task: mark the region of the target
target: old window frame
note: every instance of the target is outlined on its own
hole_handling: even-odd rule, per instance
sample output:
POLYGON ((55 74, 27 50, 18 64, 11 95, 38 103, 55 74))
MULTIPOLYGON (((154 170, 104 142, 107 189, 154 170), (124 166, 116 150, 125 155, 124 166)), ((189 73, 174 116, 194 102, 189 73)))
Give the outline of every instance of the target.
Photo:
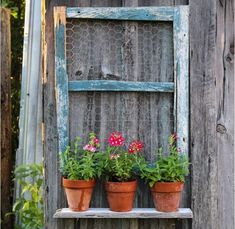
POLYGON ((59 152, 63 152, 68 144, 69 140, 68 115, 69 107, 69 102, 68 95, 69 91, 128 91, 151 92, 174 92, 174 108, 175 130, 179 137, 177 143, 179 148, 188 156, 189 146, 189 28, 188 24, 189 10, 188 6, 177 6, 173 7, 68 7, 54 7, 54 24, 55 46, 55 79, 57 119, 57 123, 59 146, 59 152), (174 82, 136 82, 124 81, 98 80, 68 81, 68 77, 66 67, 66 18, 106 20, 147 21, 173 21, 173 36, 174 58, 174 82))

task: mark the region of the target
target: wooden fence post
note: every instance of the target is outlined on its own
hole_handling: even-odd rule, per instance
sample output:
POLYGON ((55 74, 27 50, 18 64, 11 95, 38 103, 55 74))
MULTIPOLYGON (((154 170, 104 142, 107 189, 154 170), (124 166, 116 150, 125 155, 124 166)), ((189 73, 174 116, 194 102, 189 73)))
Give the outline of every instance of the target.
POLYGON ((11 43, 10 20, 10 10, 4 8, 0 8, 1 22, 0 30, 1 38, 1 51, 0 55, 1 61, 1 199, 4 200, 4 204, 1 207, 1 220, 3 220, 2 226, 4 227, 12 228, 12 222, 10 218, 4 219, 6 213, 11 212, 11 187, 11 173, 13 164, 12 161, 11 135, 11 82, 10 78, 11 74, 11 43))

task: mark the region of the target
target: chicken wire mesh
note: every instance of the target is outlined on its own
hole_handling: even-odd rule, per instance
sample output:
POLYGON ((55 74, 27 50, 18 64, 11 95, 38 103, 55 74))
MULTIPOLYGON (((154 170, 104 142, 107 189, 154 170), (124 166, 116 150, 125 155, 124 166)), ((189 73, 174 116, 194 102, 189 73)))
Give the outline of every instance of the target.
POLYGON ((70 19, 67 21, 66 40, 67 67, 69 79, 83 80, 88 79, 106 79, 136 81, 146 81, 173 82, 173 35, 171 23, 153 22, 136 22, 118 21, 86 20, 70 19))
MULTIPOLYGON (((173 82, 173 43, 172 24, 159 22, 136 22, 69 19, 66 25, 66 41, 67 71, 69 80, 115 80, 130 81, 173 82)), ((70 94, 70 138, 73 139, 76 135, 84 136, 83 142, 87 141, 86 135, 91 131, 95 131, 102 141, 107 143, 108 134, 114 131, 122 132, 128 142, 135 139, 141 139, 145 144, 145 152, 149 159, 153 158, 157 147, 163 146, 167 150, 167 137, 172 133, 174 124, 173 107, 173 93, 104 92, 74 92, 70 94)))

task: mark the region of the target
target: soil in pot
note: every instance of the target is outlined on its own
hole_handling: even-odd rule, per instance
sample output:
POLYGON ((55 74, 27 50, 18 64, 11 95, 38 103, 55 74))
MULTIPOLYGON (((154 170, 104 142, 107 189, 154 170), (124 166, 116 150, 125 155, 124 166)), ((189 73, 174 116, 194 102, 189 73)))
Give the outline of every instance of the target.
POLYGON ((151 189, 153 199, 155 207, 157 211, 166 212, 171 212, 178 211, 179 205, 180 203, 181 193, 183 189, 184 183, 182 182, 156 182, 154 186, 151 189))
POLYGON ((83 180, 70 180, 63 178, 63 184, 65 191, 68 203, 70 209, 74 211, 84 211, 88 210, 90 203, 92 195, 93 190, 95 185, 95 180, 91 180, 87 181, 83 180))
POLYGON ((108 203, 111 211, 122 212, 127 212, 132 210, 136 190, 137 186, 137 181, 135 180, 136 181, 122 182, 106 182, 105 184, 105 188, 106 190, 108 203))

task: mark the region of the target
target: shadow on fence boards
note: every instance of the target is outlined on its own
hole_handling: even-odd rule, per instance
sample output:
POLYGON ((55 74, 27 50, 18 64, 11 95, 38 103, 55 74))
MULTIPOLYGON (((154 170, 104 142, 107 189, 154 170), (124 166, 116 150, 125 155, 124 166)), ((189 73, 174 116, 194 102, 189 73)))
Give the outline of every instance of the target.
MULTIPOLYGON (((44 132, 45 198, 45 214, 46 228, 78 228, 82 229, 99 228, 135 229, 152 228, 166 229, 171 228, 218 229, 233 228, 234 222, 234 195, 233 191, 234 163, 234 87, 233 68, 234 56, 233 17, 234 9, 232 0, 224 1, 150 0, 115 0, 109 1, 99 0, 87 1, 83 0, 77 1, 45 0, 45 13, 43 27, 43 104, 44 132), (66 63, 69 86, 68 99, 69 103, 68 122, 69 139, 73 139, 76 135, 85 136, 91 131, 95 131, 103 141, 109 132, 116 130, 121 131, 126 135, 138 138, 145 142, 145 153, 149 160, 153 159, 153 154, 156 147, 166 146, 166 138, 175 128, 175 124, 179 119, 188 120, 189 146, 189 155, 192 164, 186 187, 183 194, 182 207, 192 208, 193 214, 193 219, 81 219, 54 219, 53 216, 57 209, 66 207, 65 196, 61 184, 58 161, 58 150, 60 137, 57 132, 57 120, 55 88, 55 54, 54 23, 53 12, 55 6, 78 7, 132 7, 173 6, 177 5, 189 5, 189 56, 190 60, 189 73, 189 94, 187 98, 189 102, 189 115, 181 113, 182 117, 175 117, 175 111, 181 104, 174 105, 175 95, 180 103, 179 91, 173 94, 175 78, 174 57, 173 23, 164 21, 122 21, 83 19, 66 19, 66 63), (123 89, 124 81, 135 81, 135 90, 130 92, 123 89), (102 80, 99 84, 99 91, 90 91, 91 84, 87 84, 88 80, 102 80), (169 82, 163 86, 169 91, 159 93, 159 86, 156 82, 169 82), (120 87, 121 91, 106 92, 107 87, 120 87), (152 86, 151 91, 138 92, 145 85, 152 86), (104 80, 109 80, 108 86, 104 80), (117 80, 119 84, 112 84, 117 80), (140 85, 137 81, 144 82, 140 85)), ((135 207, 147 208, 153 206, 150 195, 144 184, 140 184, 135 201, 135 207)), ((102 184, 98 184, 94 192, 92 207, 107 207, 102 184)))
POLYGON ((5 8, 0 7, 1 22, 0 23, 1 45, 0 55, 1 55, 0 69, 1 73, 1 115, 2 113, 1 120, 1 199, 6 201, 1 207, 1 219, 5 220, 2 224, 3 227, 7 225, 12 226, 11 220, 5 218, 5 214, 11 211, 11 172, 13 168, 13 160, 11 142, 11 130, 12 126, 11 121, 12 121, 11 110, 11 34, 10 17, 11 11, 5 8), (3 115, 7 113, 9 115, 3 115))

